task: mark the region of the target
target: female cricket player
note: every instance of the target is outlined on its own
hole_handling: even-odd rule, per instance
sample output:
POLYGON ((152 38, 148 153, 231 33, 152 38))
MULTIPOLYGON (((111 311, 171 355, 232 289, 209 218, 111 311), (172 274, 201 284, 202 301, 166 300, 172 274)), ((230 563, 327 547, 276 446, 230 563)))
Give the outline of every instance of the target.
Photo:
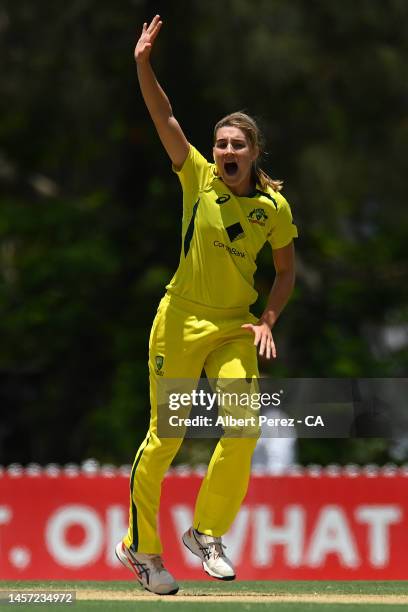
MULTIPOLYGON (((115 549, 119 560, 136 574, 137 579, 146 589, 159 594, 175 594, 178 590, 177 581, 163 566, 157 523, 162 480, 181 444, 182 438, 159 438, 157 431, 157 385, 165 379, 183 379, 198 380, 203 368, 209 379, 252 381, 258 379, 257 346, 260 356, 277 357, 271 330, 291 294, 294 284, 294 256, 293 239, 297 234, 288 203, 280 193, 281 183, 273 180, 259 168, 261 136, 254 120, 240 111, 227 116, 215 125, 213 151, 214 163, 209 163, 188 141, 173 113, 169 100, 155 77, 150 61, 151 50, 163 23, 157 14, 148 26, 145 22, 135 50, 138 78, 143 97, 161 141, 170 158, 174 172, 178 175, 183 193, 182 246, 179 266, 160 303, 150 336, 149 353, 151 416, 148 434, 137 452, 130 477, 130 516, 128 533, 115 549), (258 320, 248 311, 258 297, 253 285, 256 255, 267 240, 271 243, 276 276, 264 312, 258 320)), ((196 501, 193 525, 182 537, 184 545, 200 558, 204 569, 209 575, 222 580, 235 579, 234 566, 224 552, 221 536, 230 528, 246 493, 249 479, 251 456, 256 444, 256 437, 231 437, 224 435, 217 444, 196 501)))

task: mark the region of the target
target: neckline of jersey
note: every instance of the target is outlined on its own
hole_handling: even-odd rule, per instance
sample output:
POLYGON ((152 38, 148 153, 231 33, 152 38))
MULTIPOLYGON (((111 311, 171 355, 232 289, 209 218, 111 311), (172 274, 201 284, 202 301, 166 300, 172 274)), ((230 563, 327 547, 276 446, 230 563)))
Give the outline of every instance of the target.
POLYGON ((255 189, 251 190, 250 193, 244 195, 240 195, 234 194, 228 186, 223 180, 221 176, 215 176, 215 178, 221 181, 234 197, 243 198, 253 198, 260 195, 260 196, 264 196, 268 198, 270 200, 274 202, 274 200, 270 194, 260 189, 260 185, 257 183, 255 189))

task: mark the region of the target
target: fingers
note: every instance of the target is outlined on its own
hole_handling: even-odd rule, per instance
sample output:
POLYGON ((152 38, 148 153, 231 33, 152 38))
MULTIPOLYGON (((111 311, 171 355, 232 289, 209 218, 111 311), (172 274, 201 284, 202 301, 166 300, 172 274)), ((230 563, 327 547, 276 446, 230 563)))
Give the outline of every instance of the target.
POLYGON ((268 359, 268 361, 271 357, 271 342, 269 338, 268 341, 266 343, 266 359, 268 359))
POLYGON ((259 351, 259 356, 265 356, 265 358, 269 360, 271 357, 276 359, 276 348, 273 340, 272 335, 268 329, 268 332, 264 333, 261 332, 261 339, 259 351))
POLYGON ((143 23, 142 32, 136 44, 134 55, 137 63, 145 60, 149 57, 151 50, 153 44, 159 32, 162 25, 162 22, 159 15, 156 15, 150 23, 151 24, 143 23))
POLYGON ((269 360, 272 356, 272 358, 276 358, 276 348, 273 340, 271 336, 270 340, 269 338, 266 345, 266 359, 268 359, 269 360))
POLYGON ((259 354, 262 358, 265 354, 265 359, 276 358, 276 349, 272 335, 272 334, 269 328, 265 328, 258 325, 249 324, 245 324, 241 326, 241 327, 253 333, 254 333, 254 345, 258 346, 259 343, 259 354))
POLYGON ((274 342, 272 338, 271 340, 271 350, 272 358, 276 358, 277 355, 275 343, 274 342))
POLYGON ((265 349, 267 345, 267 336, 263 334, 261 336, 259 352, 260 356, 263 356, 264 354, 265 349))
POLYGON ((147 29, 147 33, 150 34, 154 31, 160 21, 160 16, 158 15, 156 15, 152 20, 148 28, 147 29))
POLYGON ((154 30, 151 32, 150 37, 150 41, 153 43, 157 36, 160 30, 162 25, 162 21, 159 21, 156 25, 154 30))
POLYGON ((254 344, 256 347, 258 343, 260 338, 259 328, 256 326, 252 324, 243 324, 241 327, 253 333, 254 333, 254 344))
POLYGON ((142 34, 148 34, 150 37, 153 33, 155 37, 156 36, 162 24, 162 22, 159 15, 156 15, 153 19, 149 25, 145 21, 143 24, 142 30, 142 34))
POLYGON ((255 337, 254 341, 254 345, 257 346, 261 340, 262 343, 262 335, 261 331, 259 327, 254 326, 255 337))

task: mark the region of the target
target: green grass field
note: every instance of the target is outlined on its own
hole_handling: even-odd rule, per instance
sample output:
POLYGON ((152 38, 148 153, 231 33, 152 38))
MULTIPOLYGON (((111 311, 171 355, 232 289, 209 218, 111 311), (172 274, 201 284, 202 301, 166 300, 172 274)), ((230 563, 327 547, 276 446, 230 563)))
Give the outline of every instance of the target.
MULTIPOLYGON (((260 581, 225 583, 213 581, 197 582, 181 582, 179 593, 175 596, 170 596, 159 598, 148 593, 132 581, 98 582, 12 582, 0 581, 0 591, 76 591, 77 600, 74 606, 49 604, 17 604, 18 610, 32 610, 39 607, 48 610, 74 609, 81 612, 99 610, 117 610, 121 612, 151 612, 168 610, 172 612, 179 610, 183 612, 212 610, 221 612, 261 612, 266 609, 281 612, 375 612, 408 610, 408 581, 365 582, 361 581, 346 582, 306 581, 260 581)), ((6 610, 11 604, 1 603, 0 608, 6 610)))

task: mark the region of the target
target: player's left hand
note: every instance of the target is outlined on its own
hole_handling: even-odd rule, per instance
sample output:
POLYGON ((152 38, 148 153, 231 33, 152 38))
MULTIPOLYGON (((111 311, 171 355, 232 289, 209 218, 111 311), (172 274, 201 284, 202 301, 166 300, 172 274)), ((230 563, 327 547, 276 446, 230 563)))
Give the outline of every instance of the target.
POLYGON ((245 324, 241 327, 254 333, 254 345, 257 346, 259 345, 259 355, 262 356, 265 354, 266 359, 276 358, 276 349, 273 338, 271 330, 268 324, 261 321, 256 324, 245 324))

